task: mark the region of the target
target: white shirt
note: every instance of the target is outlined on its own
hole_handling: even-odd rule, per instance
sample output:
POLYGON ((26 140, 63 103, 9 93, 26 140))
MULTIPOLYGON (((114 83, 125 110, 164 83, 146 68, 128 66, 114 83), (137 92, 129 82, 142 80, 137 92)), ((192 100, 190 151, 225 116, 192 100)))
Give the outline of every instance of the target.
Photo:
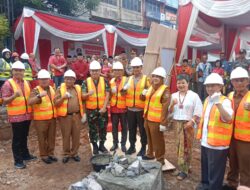
MULTIPOLYGON (((201 145, 208 148, 218 150, 222 150, 227 149, 230 147, 228 146, 211 146, 207 143, 208 127, 209 118, 211 109, 214 104, 213 102, 208 100, 208 102, 204 117, 204 119, 202 133, 201 145)), ((232 118, 233 116, 233 110, 231 101, 229 99, 225 99, 222 103, 222 105, 224 109, 232 118)), ((221 119, 223 120, 222 117, 221 119)))
POLYGON ((186 95, 185 98, 178 92, 172 94, 171 99, 172 102, 175 99, 177 99, 179 103, 174 106, 173 115, 173 119, 176 120, 187 120, 187 121, 191 120, 194 115, 201 117, 203 108, 202 103, 197 93, 194 92, 190 90, 188 90, 186 95), (183 101, 183 107, 182 109, 179 108, 180 102, 181 99, 182 102, 183 101), (179 94, 181 96, 179 101, 179 96, 179 94))

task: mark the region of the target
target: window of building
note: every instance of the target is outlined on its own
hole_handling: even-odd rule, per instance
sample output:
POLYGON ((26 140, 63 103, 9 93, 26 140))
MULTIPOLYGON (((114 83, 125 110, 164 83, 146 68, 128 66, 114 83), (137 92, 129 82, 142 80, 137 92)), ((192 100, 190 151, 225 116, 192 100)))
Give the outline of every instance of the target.
POLYGON ((160 7, 159 3, 155 2, 154 3, 152 2, 146 2, 146 12, 151 12, 160 13, 160 7))
POLYGON ((141 12, 141 0, 123 0, 122 2, 122 6, 123 8, 139 12, 141 12))
POLYGON ((117 0, 102 0, 102 2, 106 2, 105 3, 117 6, 117 0))

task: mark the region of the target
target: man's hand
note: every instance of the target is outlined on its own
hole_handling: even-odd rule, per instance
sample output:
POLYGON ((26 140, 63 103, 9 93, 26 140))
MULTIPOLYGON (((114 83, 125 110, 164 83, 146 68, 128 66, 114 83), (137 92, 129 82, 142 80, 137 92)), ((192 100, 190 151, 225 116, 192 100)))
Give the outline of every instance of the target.
POLYGON ((94 94, 94 90, 89 90, 88 95, 90 96, 94 94))
POLYGON ((43 97, 47 95, 47 91, 43 91, 40 93, 40 97, 43 97))
POLYGON ((102 108, 98 111, 102 114, 106 112, 107 111, 106 107, 104 107, 102 108))
POLYGON ((114 94, 118 93, 117 92, 117 87, 115 86, 111 88, 111 92, 114 94))
POLYGON ((244 103, 244 109, 248 110, 249 112, 250 110, 250 103, 246 103, 248 102, 244 103))
POLYGON ((219 92, 215 92, 210 98, 211 101, 215 104, 219 104, 220 103, 220 99, 221 93, 219 92))
POLYGON ((14 94, 15 99, 16 97, 20 97, 22 95, 22 91, 19 89, 17 89, 17 90, 14 94))

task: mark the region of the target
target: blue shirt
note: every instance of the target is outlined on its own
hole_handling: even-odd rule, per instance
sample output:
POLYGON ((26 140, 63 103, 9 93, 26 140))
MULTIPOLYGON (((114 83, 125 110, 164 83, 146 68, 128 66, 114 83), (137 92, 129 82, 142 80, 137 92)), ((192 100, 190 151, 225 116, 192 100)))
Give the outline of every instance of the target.
POLYGON ((203 76, 198 78, 199 83, 200 82, 204 82, 207 77, 212 71, 212 65, 209 63, 205 63, 205 64, 201 62, 202 63, 199 63, 196 69, 196 73, 197 72, 201 71, 203 74, 203 76))

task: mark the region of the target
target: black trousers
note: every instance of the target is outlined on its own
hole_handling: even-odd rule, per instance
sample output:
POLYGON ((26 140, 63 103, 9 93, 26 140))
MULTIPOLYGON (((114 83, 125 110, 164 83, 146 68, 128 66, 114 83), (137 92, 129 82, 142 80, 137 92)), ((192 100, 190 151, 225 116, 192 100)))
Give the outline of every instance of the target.
POLYGON ((228 153, 229 149, 223 150, 216 150, 208 148, 202 146, 201 149, 201 172, 202 174, 201 179, 202 189, 207 190, 221 190, 222 188, 225 171, 228 153))
POLYGON ((136 138, 137 130, 137 125, 139 128, 140 135, 141 137, 141 144, 142 146, 146 146, 147 144, 147 139, 146 132, 144 126, 144 124, 143 111, 132 111, 128 110, 127 115, 128 119, 129 137, 130 146, 135 147, 136 138))
POLYGON ((12 143, 12 147, 13 155, 15 163, 22 163, 24 159, 29 157, 30 155, 27 145, 27 140, 29 132, 30 121, 28 120, 26 121, 11 123, 12 127, 13 136, 12 143))
POLYGON ((111 113, 112 128, 113 142, 114 144, 118 144, 119 143, 118 138, 118 127, 120 121, 122 132, 121 130, 122 134, 121 145, 124 146, 126 145, 127 137, 127 113, 111 113))

